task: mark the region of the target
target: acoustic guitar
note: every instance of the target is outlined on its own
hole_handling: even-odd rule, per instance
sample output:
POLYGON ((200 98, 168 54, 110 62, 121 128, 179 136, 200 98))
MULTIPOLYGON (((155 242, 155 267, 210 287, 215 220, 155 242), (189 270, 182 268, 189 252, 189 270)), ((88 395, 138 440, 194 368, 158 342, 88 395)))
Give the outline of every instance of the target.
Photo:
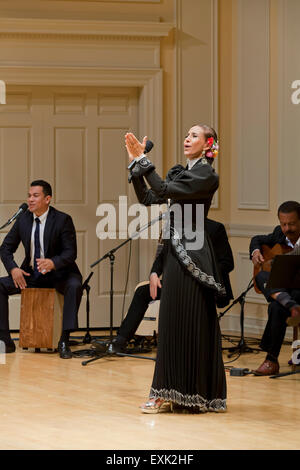
POLYGON ((286 254, 294 249, 284 244, 275 244, 272 248, 267 245, 262 245, 260 250, 265 261, 260 266, 254 266, 253 275, 254 290, 259 294, 263 293, 259 289, 255 281, 255 278, 258 273, 263 270, 264 271, 270 272, 272 267, 272 261, 276 255, 286 254))

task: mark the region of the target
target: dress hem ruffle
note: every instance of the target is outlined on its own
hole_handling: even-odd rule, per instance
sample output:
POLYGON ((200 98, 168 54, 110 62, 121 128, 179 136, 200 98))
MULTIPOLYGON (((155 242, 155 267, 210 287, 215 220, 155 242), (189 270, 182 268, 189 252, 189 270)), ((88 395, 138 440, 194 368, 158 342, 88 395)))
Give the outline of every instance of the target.
POLYGON ((170 390, 164 389, 157 390, 152 387, 151 386, 149 398, 152 399, 158 399, 158 398, 175 403, 179 405, 190 407, 196 407, 203 412, 208 411, 223 412, 227 410, 226 403, 226 399, 217 398, 210 400, 205 399, 205 398, 198 394, 194 395, 186 395, 179 392, 173 389, 170 390))

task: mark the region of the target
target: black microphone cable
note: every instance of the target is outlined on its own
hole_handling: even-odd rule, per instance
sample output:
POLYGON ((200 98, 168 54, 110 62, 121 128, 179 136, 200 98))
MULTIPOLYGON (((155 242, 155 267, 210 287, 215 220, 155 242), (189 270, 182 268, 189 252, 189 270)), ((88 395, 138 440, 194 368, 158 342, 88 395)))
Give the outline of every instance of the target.
POLYGON ((125 302, 127 290, 129 278, 129 274, 131 261, 132 249, 132 239, 130 239, 129 247, 129 251, 128 264, 126 281, 125 286, 123 298, 122 313, 121 317, 121 321, 123 321, 124 317, 124 312, 125 302))

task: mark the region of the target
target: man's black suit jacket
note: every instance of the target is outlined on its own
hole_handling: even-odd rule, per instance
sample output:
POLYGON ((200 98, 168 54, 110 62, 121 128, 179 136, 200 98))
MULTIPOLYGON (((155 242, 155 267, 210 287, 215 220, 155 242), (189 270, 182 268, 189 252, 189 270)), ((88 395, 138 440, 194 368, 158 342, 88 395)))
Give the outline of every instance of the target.
POLYGON ((215 254, 216 260, 220 269, 223 281, 224 286, 226 291, 226 295, 225 299, 220 298, 218 301, 217 306, 221 308, 227 305, 232 298, 233 300, 233 294, 229 274, 234 268, 234 261, 232 252, 224 225, 221 223, 207 218, 205 222, 205 227, 211 239, 215 254))
POLYGON ((254 236, 251 240, 249 249, 250 253, 250 259, 252 254, 255 249, 259 249, 261 250, 262 245, 266 245, 270 247, 271 248, 278 243, 281 244, 285 244, 286 242, 286 237, 283 233, 280 226, 276 226, 272 233, 271 233, 267 235, 258 235, 254 236))
MULTIPOLYGON (((76 233, 72 218, 68 215, 50 206, 44 230, 44 257, 53 260, 55 267, 55 273, 59 276, 65 273, 74 273, 81 274, 75 262, 77 255, 76 233)), ((25 257, 20 268, 27 272, 30 268, 31 254, 31 236, 33 221, 33 214, 27 210, 24 214, 20 215, 6 236, 0 248, 0 253, 1 259, 9 275, 12 269, 18 266, 14 259, 14 254, 21 242, 25 250, 25 257)))

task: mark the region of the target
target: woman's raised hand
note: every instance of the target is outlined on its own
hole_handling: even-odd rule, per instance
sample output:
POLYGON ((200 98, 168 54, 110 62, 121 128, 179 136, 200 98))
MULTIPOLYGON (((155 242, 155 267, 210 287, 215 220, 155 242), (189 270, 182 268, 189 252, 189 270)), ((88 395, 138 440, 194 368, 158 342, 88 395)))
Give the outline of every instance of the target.
POLYGON ((138 140, 133 133, 126 133, 125 138, 125 144, 128 154, 130 162, 131 161, 136 158, 143 154, 145 149, 147 138, 147 136, 144 137, 142 143, 138 141, 138 140))

